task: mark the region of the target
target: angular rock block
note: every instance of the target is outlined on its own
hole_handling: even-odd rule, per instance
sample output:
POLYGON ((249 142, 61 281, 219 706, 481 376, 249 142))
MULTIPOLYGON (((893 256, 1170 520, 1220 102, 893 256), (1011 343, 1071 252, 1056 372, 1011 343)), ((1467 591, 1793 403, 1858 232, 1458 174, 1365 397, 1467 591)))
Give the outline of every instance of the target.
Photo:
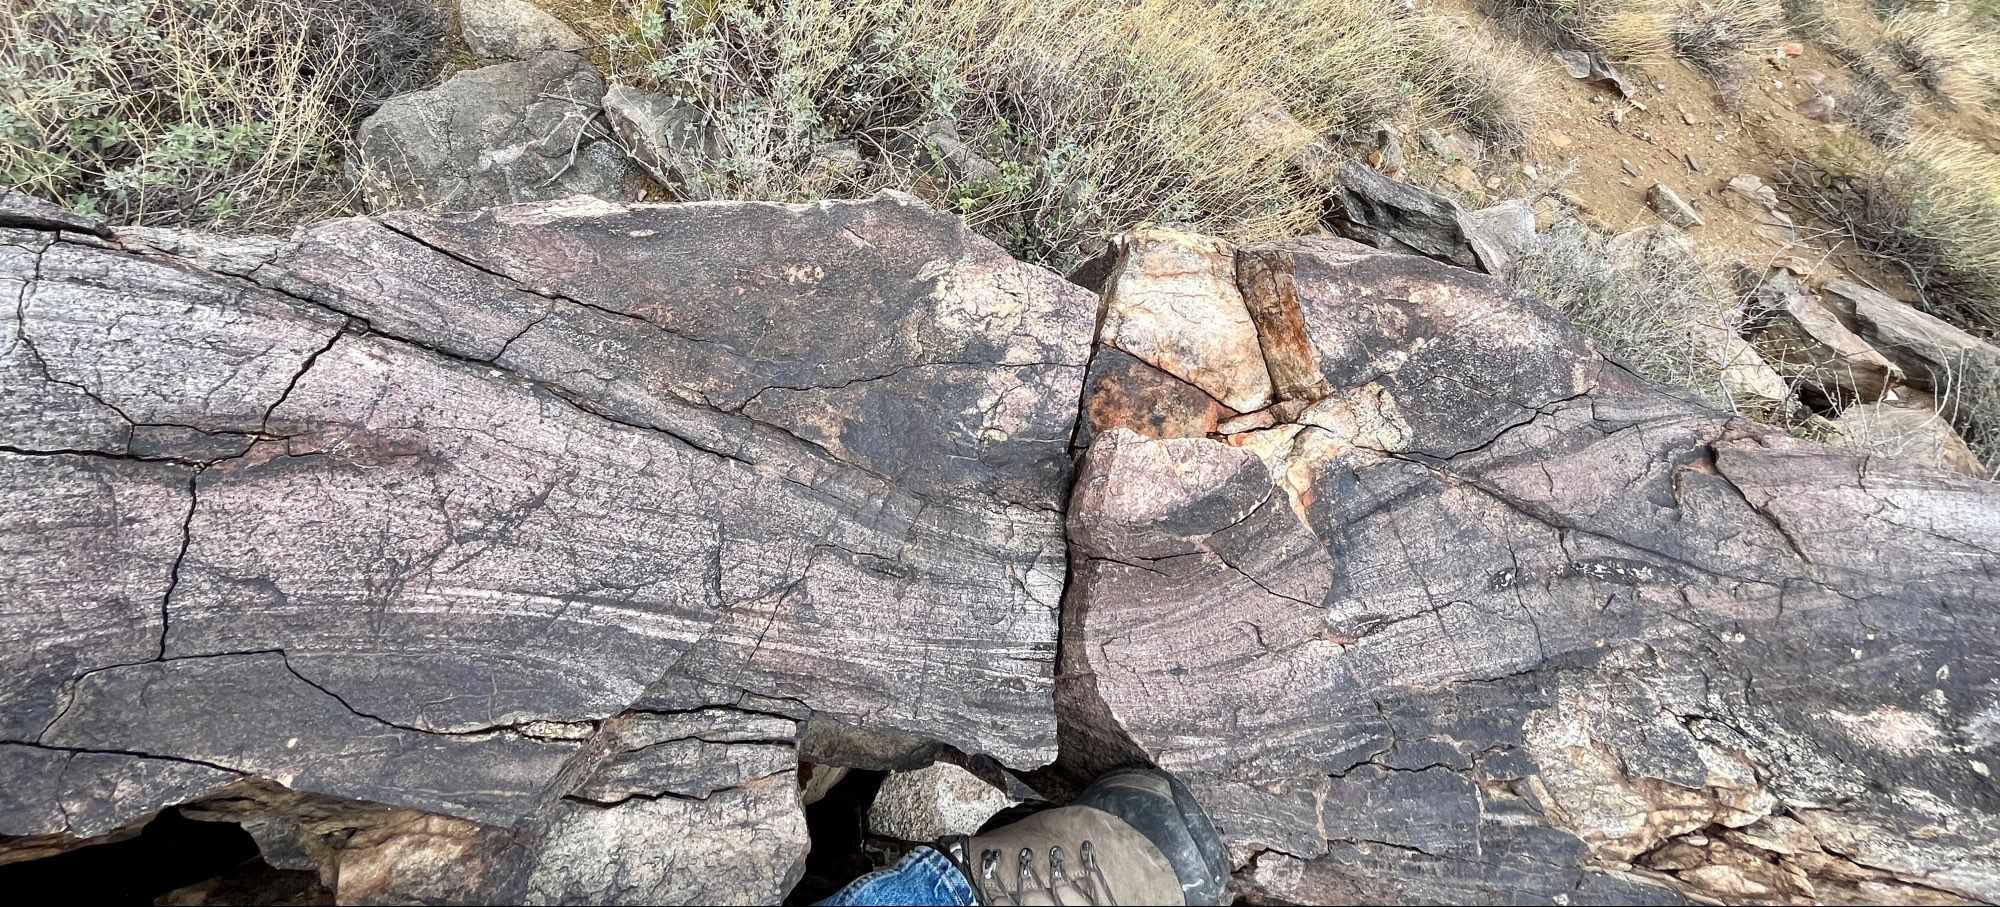
POLYGON ((806 841, 795 786, 799 722, 816 715, 870 733, 912 735, 1031 769, 1056 757, 1052 670, 1067 552, 1061 522, 1076 412, 1094 325, 1094 299, 1054 275, 1016 262, 951 218, 891 194, 870 201, 813 205, 625 206, 585 199, 455 215, 332 221, 267 247, 153 230, 129 245, 19 229, 0 232, 0 277, 20 301, 3 348, 0 537, 5 542, 1 756, 10 764, 0 834, 94 836, 248 777, 300 793, 400 808, 396 825, 451 826, 473 876, 443 887, 395 881, 421 845, 347 855, 355 866, 380 864, 381 891, 476 899, 777 901, 797 878, 806 841))
POLYGON ((1264 346, 1271 373, 1322 378, 1319 391, 1290 393, 1271 426, 1191 437, 1102 422, 1083 457, 1068 517, 1073 549, 1058 700, 1065 722, 1065 758, 1082 771, 1142 758, 1183 774, 1214 815, 1239 864, 1239 885, 1261 897, 1301 902, 1676 902, 1684 899, 1990 901, 2000 896, 2000 800, 1990 774, 1999 764, 2000 487, 1958 476, 1828 450, 1705 408, 1602 357, 1551 309, 1476 274, 1335 239, 1305 239, 1238 250, 1252 315, 1284 342, 1264 346))
MULTIPOLYGON (((565 198, 580 193, 615 201, 637 200, 643 192, 642 171, 611 138, 602 108, 606 85, 596 69, 578 53, 520 49, 524 59, 461 71, 437 87, 393 97, 361 123, 356 133, 355 180, 364 197, 375 207, 469 210, 492 205, 565 198)), ((523 3, 487 3, 487 10, 539 11, 523 3)), ((505 55, 512 52, 490 46, 486 52, 505 55)))

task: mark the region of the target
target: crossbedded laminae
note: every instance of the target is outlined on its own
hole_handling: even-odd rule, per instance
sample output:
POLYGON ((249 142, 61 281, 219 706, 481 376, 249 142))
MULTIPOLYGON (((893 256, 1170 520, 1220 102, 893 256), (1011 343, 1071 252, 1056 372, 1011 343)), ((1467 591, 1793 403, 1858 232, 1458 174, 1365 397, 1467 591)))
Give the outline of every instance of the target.
MULTIPOLYGON (((894 195, 851 204, 632 206, 570 201, 481 213, 329 221, 280 244, 138 230, 122 240, 12 229, 0 249, 14 312, 5 349, 0 527, 8 540, 4 759, 59 768, 60 783, 14 786, 0 802, 4 833, 91 835, 240 776, 274 780, 299 791, 411 808, 492 826, 554 827, 549 808, 673 813, 659 792, 600 804, 579 767, 635 703, 679 690, 676 711, 782 702, 787 724, 812 716, 939 741, 1028 769, 1054 758, 1053 663, 1065 554, 1060 512, 1095 300, 1049 273, 1018 264, 952 219, 894 195)), ((539 869, 543 897, 624 882, 539 869)), ((789 786, 746 778, 739 787, 797 806, 789 786)), ((716 754, 718 767, 769 755, 746 744, 716 754)), ((588 836, 562 845, 576 860, 592 850, 588 836)), ((791 729, 761 745, 791 752, 791 729)))
MULTIPOLYGON (((1830 451, 1704 408, 1603 358, 1555 313, 1480 276, 1335 240, 1302 240, 1233 251, 1271 374, 1289 376, 1270 411, 1223 420, 1208 436, 1172 437, 1113 408, 1096 414, 1069 515, 1076 570, 1065 611, 1063 714, 1074 721, 1070 750, 1102 763, 1145 757, 1185 775, 1215 815, 1238 858, 1241 885, 1264 896, 1311 902, 1675 901, 1684 898, 1991 900, 2000 895, 2000 797, 1994 645, 2000 631, 2000 489, 1963 477, 1830 451)), ((1188 378, 1160 367, 1153 394, 1181 394, 1188 378)), ((1125 374, 1122 398, 1144 397, 1141 367, 1125 374)))

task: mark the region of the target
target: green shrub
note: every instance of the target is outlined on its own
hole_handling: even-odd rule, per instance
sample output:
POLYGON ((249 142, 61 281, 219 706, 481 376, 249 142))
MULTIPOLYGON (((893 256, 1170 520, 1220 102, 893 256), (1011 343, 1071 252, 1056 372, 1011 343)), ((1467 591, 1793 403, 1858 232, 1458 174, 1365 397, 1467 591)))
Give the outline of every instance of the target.
POLYGON ((356 121, 374 103, 432 77, 442 42, 442 20, 424 0, 343 0, 285 4, 268 0, 39 0, 9 13, 0 26, 0 178, 7 184, 119 223, 276 227, 344 209, 347 199, 338 168, 356 121))

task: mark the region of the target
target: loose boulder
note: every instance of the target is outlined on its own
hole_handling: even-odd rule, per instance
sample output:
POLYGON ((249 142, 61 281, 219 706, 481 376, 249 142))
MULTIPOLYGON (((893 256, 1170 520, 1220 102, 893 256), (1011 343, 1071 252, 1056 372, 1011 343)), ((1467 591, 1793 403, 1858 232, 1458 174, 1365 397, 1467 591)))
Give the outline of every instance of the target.
POLYGON ((472 53, 483 58, 507 60, 528 60, 541 53, 552 51, 581 51, 589 46, 589 42, 552 15, 528 0, 459 0, 459 19, 462 36, 472 53))
POLYGON ((705 177, 722 152, 719 137, 699 107, 661 92, 644 90, 621 84, 612 86, 603 96, 604 112, 621 142, 656 181, 684 200, 706 200, 714 196, 714 188, 705 177))
POLYGON ((1820 287, 1820 294, 1834 311, 1852 323, 1855 331, 1885 357, 1896 364, 1913 383, 1930 391, 1979 372, 2000 375, 2000 348, 1881 292, 1848 281, 1829 280, 1820 287))
POLYGON ((1801 379, 1810 400, 1823 408, 1836 409, 1851 402, 1877 402, 1905 377, 1903 370, 1847 327, 1819 299, 1785 271, 1772 271, 1761 276, 1749 270, 1738 275, 1748 298, 1749 328, 1759 338, 1770 360, 1782 370, 1801 379))
POLYGON ((611 137, 601 109, 605 86, 593 66, 576 54, 549 51, 526 60, 459 72, 437 88, 394 97, 362 122, 357 134, 356 183, 376 207, 466 210, 515 202, 559 199, 583 193, 612 201, 636 200, 642 191, 641 172, 611 137))
POLYGON ((1933 407, 1912 402, 1879 402, 1846 407, 1832 422, 1837 445, 1884 456, 1901 458, 1940 469, 1950 470, 1979 478, 1987 478, 1990 472, 1982 466, 1976 454, 1952 427, 1948 419, 1933 407))

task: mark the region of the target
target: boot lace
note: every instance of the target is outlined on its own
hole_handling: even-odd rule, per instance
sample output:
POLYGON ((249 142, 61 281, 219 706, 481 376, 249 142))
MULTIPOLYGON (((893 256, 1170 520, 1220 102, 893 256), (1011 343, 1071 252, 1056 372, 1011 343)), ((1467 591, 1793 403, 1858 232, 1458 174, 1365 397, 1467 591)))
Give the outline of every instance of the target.
POLYGON ((1015 877, 1011 889, 1002 877, 1003 853, 997 849, 982 850, 980 872, 987 886, 999 899, 996 903, 1018 907, 1030 893, 1043 893, 1056 905, 1116 905, 1117 901, 1097 861, 1092 842, 1085 840, 1079 845, 1077 855, 1082 873, 1070 876, 1066 863, 1067 853, 1062 845, 1052 845, 1047 852, 1048 875, 1045 879, 1038 870, 1036 851, 1023 847, 1015 856, 1015 877), (1083 898, 1079 901, 1065 900, 1065 889, 1083 898))

